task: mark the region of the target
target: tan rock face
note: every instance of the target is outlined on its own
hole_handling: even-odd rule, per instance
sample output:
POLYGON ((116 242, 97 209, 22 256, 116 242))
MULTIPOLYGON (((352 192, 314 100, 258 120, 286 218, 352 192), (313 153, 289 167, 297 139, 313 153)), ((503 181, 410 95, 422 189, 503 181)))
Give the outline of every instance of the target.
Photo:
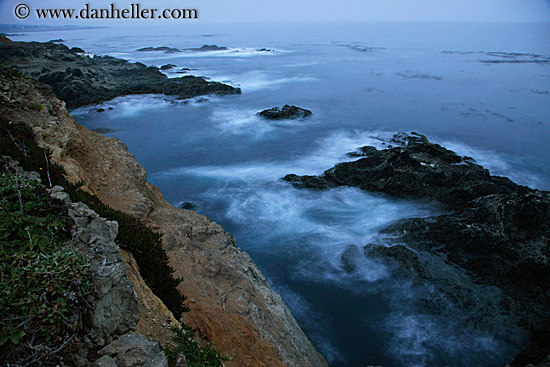
POLYGON ((136 332, 144 335, 150 340, 159 342, 163 346, 173 344, 173 333, 170 327, 176 327, 180 324, 174 317, 171 311, 167 309, 163 303, 151 290, 146 284, 139 272, 139 268, 132 254, 126 250, 120 249, 119 252, 123 261, 126 266, 126 273, 128 278, 132 284, 139 300, 139 305, 141 317, 138 322, 136 332))
MULTIPOLYGON (((70 181, 84 181, 86 189, 114 208, 139 216, 152 227, 164 233, 164 244, 176 276, 185 278, 180 289, 188 297, 196 302, 187 304, 192 310, 184 316, 187 323, 198 331, 200 336, 212 341, 220 352, 232 355, 234 359, 225 363, 226 367, 257 366, 327 366, 326 362, 311 344, 277 293, 270 288, 266 280, 246 252, 236 247, 234 238, 219 225, 194 212, 172 207, 156 187, 146 181, 146 172, 118 139, 108 138, 78 125, 68 113, 63 102, 59 101, 44 87, 34 87, 32 82, 4 74, 0 81, 0 113, 8 119, 25 121, 32 126, 39 144, 53 151, 52 159, 66 169, 70 181), (41 109, 25 107, 43 105, 41 109)), ((151 305, 150 323, 140 322, 146 328, 160 327, 164 321, 164 311, 158 310, 159 315, 155 316, 155 305, 151 305)), ((144 334, 157 337, 155 332, 141 329, 144 334)))

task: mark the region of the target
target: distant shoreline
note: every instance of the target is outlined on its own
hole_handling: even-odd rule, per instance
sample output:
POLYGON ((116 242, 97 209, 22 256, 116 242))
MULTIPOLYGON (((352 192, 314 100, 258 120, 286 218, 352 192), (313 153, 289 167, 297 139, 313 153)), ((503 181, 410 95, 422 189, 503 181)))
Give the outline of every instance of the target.
POLYGON ((0 24, 0 33, 10 36, 18 35, 20 34, 12 34, 12 32, 23 32, 27 33, 32 32, 60 31, 83 30, 89 29, 93 29, 110 28, 106 26, 80 26, 70 25, 58 26, 36 25, 29 25, 5 24, 0 24))

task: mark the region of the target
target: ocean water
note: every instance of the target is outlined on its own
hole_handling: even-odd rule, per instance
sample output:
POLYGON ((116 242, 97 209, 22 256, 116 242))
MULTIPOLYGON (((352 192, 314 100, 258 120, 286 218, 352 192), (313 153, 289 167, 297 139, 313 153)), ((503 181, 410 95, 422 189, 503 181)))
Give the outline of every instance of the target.
POLYGON ((507 176, 519 184, 550 190, 550 26, 541 24, 409 23, 276 23, 272 24, 200 24, 178 28, 116 29, 32 33, 11 37, 15 40, 46 40, 63 38, 68 46, 78 46, 91 53, 115 56, 156 66, 172 63, 178 67, 166 72, 170 77, 192 74, 242 87, 243 95, 199 97, 185 101, 159 95, 125 96, 97 105, 71 111, 78 122, 92 129, 107 129, 105 135, 120 138, 148 172, 149 178, 175 206, 187 201, 196 204, 196 210, 224 226, 237 240, 237 245, 249 252, 273 286, 282 296, 305 331, 332 366, 499 366, 512 359, 521 346, 464 323, 465 313, 457 307, 453 319, 429 314, 416 305, 422 290, 407 280, 395 278, 391 268, 362 254, 362 247, 379 239, 381 230, 399 219, 432 215, 439 210, 424 203, 397 199, 352 188, 340 188, 321 192, 296 189, 279 179, 288 173, 318 175, 338 162, 351 159, 345 154, 367 144, 383 147, 395 132, 415 131, 463 155, 471 156, 494 174, 507 176), (271 122, 258 118, 257 111, 289 103, 314 111, 308 120, 271 122), (230 48, 224 51, 171 53, 135 51, 141 47, 197 48, 206 43, 230 48), (345 272, 340 254, 357 247, 356 270, 345 272))

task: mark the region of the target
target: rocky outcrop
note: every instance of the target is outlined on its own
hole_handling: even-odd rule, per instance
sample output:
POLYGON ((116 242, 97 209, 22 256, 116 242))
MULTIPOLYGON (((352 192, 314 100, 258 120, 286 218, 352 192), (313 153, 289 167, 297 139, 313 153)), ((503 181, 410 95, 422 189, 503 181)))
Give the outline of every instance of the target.
POLYGON ((228 50, 228 48, 224 46, 210 45, 206 45, 206 44, 198 48, 188 48, 183 50, 190 51, 195 51, 199 52, 210 51, 219 51, 228 50))
POLYGON ((292 119, 303 119, 308 117, 312 115, 312 111, 295 106, 285 105, 282 107, 275 107, 261 111, 259 114, 263 118, 271 120, 292 119))
POLYGON ((156 47, 146 47, 135 50, 141 52, 150 52, 154 51, 158 52, 161 51, 168 54, 182 52, 186 51, 197 52, 213 51, 217 51, 228 50, 228 47, 222 47, 215 45, 204 45, 198 48, 189 48, 181 49, 164 46, 156 47))
POLYGON ((139 52, 144 52, 161 51, 167 53, 173 53, 180 52, 182 51, 177 48, 173 48, 165 46, 161 46, 157 47, 146 47, 135 50, 139 52))
POLYGON ((52 151, 52 160, 63 167, 70 182, 85 181, 82 189, 90 191, 112 207, 138 216, 151 226, 164 234, 164 241, 171 265, 175 270, 175 276, 185 278, 179 289, 195 302, 188 305, 192 310, 184 316, 186 323, 196 329, 201 336, 213 341, 219 352, 233 355, 233 360, 225 362, 225 366, 325 366, 326 362, 311 344, 279 296, 269 286, 266 280, 247 254, 236 246, 233 238, 221 226, 194 212, 172 207, 156 187, 147 182, 145 171, 127 151, 125 145, 117 139, 108 138, 76 124, 65 108, 65 104, 53 96, 49 90, 37 83, 20 77, 0 68, 0 113, 8 119, 27 122, 33 129, 38 144, 52 151))
POLYGON ((159 348, 158 343, 151 343, 144 335, 133 333, 129 333, 120 337, 102 349, 98 353, 101 357, 95 363, 95 367, 168 367, 166 358, 159 348))
MULTIPOLYGON (((550 193, 517 185, 506 178, 493 176, 469 157, 462 157, 436 144, 430 143, 424 136, 414 133, 397 135, 391 140, 394 147, 382 150, 366 146, 351 155, 362 157, 356 161, 341 163, 326 171, 320 177, 288 175, 283 178, 299 188, 324 189, 341 186, 354 186, 369 191, 383 192, 397 197, 429 200, 440 206, 447 213, 434 217, 409 219, 393 225, 383 231, 391 238, 379 244, 371 244, 364 249, 370 255, 391 257, 401 264, 400 271, 411 271, 408 277, 418 277, 432 282, 455 303, 471 309, 471 315, 478 318, 478 325, 486 317, 503 314, 509 327, 526 328, 532 335, 531 348, 520 354, 513 365, 523 365, 541 360, 550 353, 550 296, 547 291, 550 287, 550 193)), ((507 329, 491 331, 505 337, 507 329)), ((429 307, 438 308, 433 301, 429 307)))
POLYGON ((75 48, 70 49, 64 45, 55 43, 19 42, 0 42, 0 63, 14 68, 25 75, 35 78, 51 87, 56 96, 66 102, 68 107, 72 108, 84 105, 98 103, 118 96, 130 94, 147 94, 152 93, 178 96, 180 98, 189 98, 200 95, 213 94, 231 94, 240 93, 240 89, 216 82, 208 82, 201 77, 187 76, 179 78, 169 78, 154 67, 149 67, 140 63, 131 63, 125 60, 106 56, 86 56, 81 49, 75 48))
POLYGON ((144 335, 150 340, 156 341, 164 346, 173 344, 174 333, 170 329, 180 327, 179 323, 171 312, 158 297, 154 294, 141 276, 139 268, 132 254, 126 250, 120 249, 119 253, 126 267, 127 276, 133 286, 139 301, 139 311, 141 316, 137 325, 136 332, 144 335))
MULTIPOLYGON (((71 245, 84 254, 90 263, 92 275, 92 293, 87 297, 88 311, 83 323, 83 328, 86 333, 83 346, 75 357, 77 365, 86 367, 90 366, 121 367, 129 366, 166 367, 167 362, 157 343, 151 342, 143 335, 135 333, 140 317, 140 304, 134 288, 127 275, 126 267, 119 253, 119 246, 114 242, 118 232, 118 222, 108 221, 82 203, 71 203, 69 196, 59 185, 49 190, 52 197, 62 201, 68 209, 68 214, 74 223, 71 245)), ((139 273, 133 275, 137 282, 144 282, 139 273)))
POLYGON ((92 327, 89 336, 93 345, 105 345, 113 341, 113 335, 125 333, 136 329, 137 323, 140 317, 138 301, 133 287, 126 275, 126 268, 119 254, 119 248, 114 241, 118 232, 118 222, 106 221, 82 203, 72 203, 69 210, 69 215, 75 223, 74 238, 74 243, 80 251, 84 253, 91 262, 91 267, 93 275, 93 297, 90 301, 92 312, 90 319, 92 327))
POLYGON ((173 64, 165 64, 160 67, 160 70, 168 70, 172 69, 177 66, 173 64))

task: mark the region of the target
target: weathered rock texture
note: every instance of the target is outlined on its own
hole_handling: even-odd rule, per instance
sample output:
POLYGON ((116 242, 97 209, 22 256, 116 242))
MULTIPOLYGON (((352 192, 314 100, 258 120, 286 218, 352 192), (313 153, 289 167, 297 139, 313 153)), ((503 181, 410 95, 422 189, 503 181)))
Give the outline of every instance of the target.
POLYGON ((50 85, 57 97, 65 101, 70 108, 97 103, 122 95, 154 93, 179 96, 185 98, 208 94, 229 94, 240 93, 240 90, 224 84, 205 81, 202 77, 187 76, 179 78, 169 78, 154 67, 149 67, 140 63, 130 63, 126 60, 105 56, 88 57, 83 54, 83 50, 76 48, 69 49, 66 45, 51 42, 45 43, 29 42, 0 42, 0 63, 13 67, 28 76, 33 77, 46 84, 50 85))
MULTIPOLYGON (((392 140, 393 148, 381 150, 371 147, 363 147, 352 155, 362 157, 354 162, 341 163, 326 171, 320 177, 288 175, 283 178, 299 188, 325 189, 340 186, 354 186, 369 191, 378 191, 400 197, 429 200, 442 205, 446 213, 435 217, 407 219, 384 230, 393 237, 381 244, 371 244, 364 249, 370 255, 392 257, 400 263, 400 270, 433 282, 449 301, 471 310, 472 324, 479 326, 492 317, 500 317, 506 326, 494 328, 500 323, 493 321, 490 332, 509 339, 518 337, 506 329, 520 330, 525 327, 532 335, 531 346, 519 355, 513 365, 518 366, 540 361, 550 353, 550 257, 550 193, 517 185, 506 178, 494 176, 467 157, 462 157, 436 144, 430 143, 424 136, 414 133, 397 135, 392 140)), ((436 309, 440 306, 437 300, 427 300, 427 306, 436 309)))
POLYGON ((47 88, 29 80, 18 77, 0 68, 0 113, 8 119, 27 122, 36 134, 38 144, 52 150, 52 160, 64 168, 70 181, 85 181, 84 187, 112 207, 138 216, 163 233, 171 265, 176 271, 175 276, 182 276, 185 280, 180 286, 183 293, 196 301, 188 306, 192 309, 185 317, 185 322, 199 330, 200 335, 214 342, 217 349, 234 357, 232 361, 225 362, 225 366, 325 366, 326 362, 311 344, 279 296, 270 288, 265 279, 247 254, 235 246, 234 239, 217 224, 194 212, 175 208, 168 203, 157 188, 146 181, 146 172, 127 151, 125 145, 117 139, 108 138, 76 124, 65 108, 65 103, 57 99, 47 88))
MULTIPOLYGON (((92 275, 92 292, 87 298, 89 314, 85 318, 83 327, 87 333, 84 348, 80 348, 76 361, 79 366, 154 367, 167 367, 167 362, 157 343, 151 342, 143 335, 134 332, 140 319, 140 306, 137 295, 132 284, 128 278, 125 265, 119 253, 119 246, 114 242, 118 232, 118 222, 108 221, 82 203, 72 203, 62 187, 56 186, 51 191, 51 196, 63 201, 68 208, 68 214, 74 223, 71 245, 84 254, 90 262, 92 275), (95 350, 99 350, 96 356, 95 350)), ((137 282, 143 282, 139 274, 133 274, 137 282)), ((127 255, 128 261, 134 260, 127 255)))
POLYGON ((126 250, 120 249, 119 252, 125 264, 128 278, 132 284, 139 300, 139 309, 141 316, 137 325, 137 332, 146 336, 151 340, 157 341, 164 346, 173 344, 173 340, 174 334, 171 330, 172 327, 179 327, 179 323, 174 317, 172 313, 156 295, 154 295, 141 276, 139 268, 132 254, 126 250))
POLYGON ((312 115, 312 112, 309 110, 294 106, 289 105, 285 105, 282 107, 275 107, 261 111, 259 114, 263 118, 271 120, 294 119, 303 119, 308 117, 312 115))

